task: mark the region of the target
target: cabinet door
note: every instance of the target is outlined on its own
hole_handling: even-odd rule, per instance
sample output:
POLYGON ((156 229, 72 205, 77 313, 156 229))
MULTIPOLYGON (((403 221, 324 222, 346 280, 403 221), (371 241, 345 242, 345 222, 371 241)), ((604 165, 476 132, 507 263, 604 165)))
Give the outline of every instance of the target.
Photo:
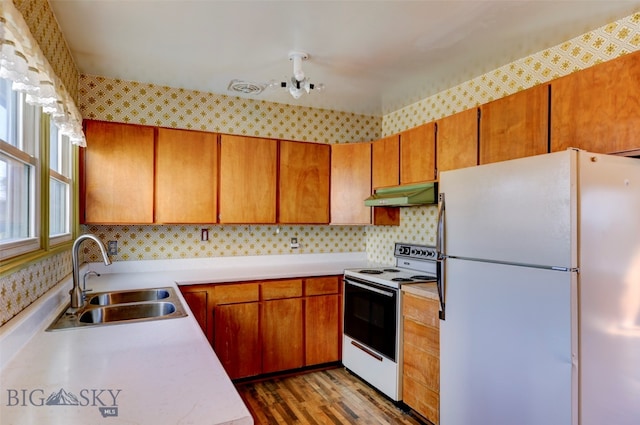
POLYGON ((305 365, 308 366, 338 361, 340 360, 341 318, 340 310, 341 306, 341 296, 337 295, 331 295, 313 296, 305 298, 305 331, 306 335, 305 346, 305 365))
POLYGON ((640 132, 640 52, 635 52, 572 74, 551 82, 551 151, 560 151, 572 147, 600 153, 615 153, 640 149, 640 142, 637 137, 640 132))
POLYGON ((372 185, 373 189, 388 186, 397 186, 400 182, 400 171, 399 167, 400 161, 400 142, 399 135, 394 135, 376 141, 372 143, 372 185))
POLYGON ((479 149, 480 153, 479 162, 483 164, 548 153, 548 109, 549 89, 548 85, 540 85, 491 102, 481 106, 480 131, 479 149))
POLYGON ((325 224, 329 223, 329 198, 330 176, 330 161, 331 149, 329 145, 311 143, 280 141, 279 177, 279 223, 298 223, 325 224))
POLYGON ((443 118, 437 121, 436 145, 437 149, 437 173, 444 171, 478 165, 478 108, 474 108, 443 118))
POLYGON ((431 122, 400 133, 400 184, 407 184, 425 181, 433 181, 435 177, 435 123, 431 122))
MULTIPOLYGON (((400 181, 399 172, 400 150, 399 139, 399 135, 394 135, 379 140, 372 143, 372 188, 398 185, 400 181)), ((400 211, 398 208, 386 207, 372 207, 372 223, 378 225, 399 225, 400 221, 400 211)))
POLYGON ((331 145, 331 224, 369 224, 371 220, 371 209, 364 205, 364 200, 371 194, 371 143, 351 143, 347 144, 337 144, 331 145))
POLYGON ((277 140, 226 135, 222 135, 220 147, 220 193, 219 197, 220 223, 276 223, 276 183, 277 161, 277 140))
POLYGON ((153 222, 154 164, 154 128, 136 125, 94 121, 86 121, 85 132, 88 146, 85 150, 83 171, 84 177, 83 189, 85 197, 84 223, 107 224, 147 224, 153 222))
POLYGON ((214 347, 215 352, 230 378, 235 379, 258 375, 262 372, 259 329, 259 303, 243 303, 239 304, 220 305, 215 308, 215 324, 214 347))
POLYGON ((209 310, 208 309, 208 292, 204 289, 199 289, 194 285, 190 286, 181 286, 180 289, 185 300, 198 323, 203 331, 207 336, 210 343, 212 342, 212 338, 210 338, 207 331, 208 327, 209 310))
POLYGON ((261 321, 263 373, 267 373, 298 368, 304 366, 303 337, 303 298, 292 298, 270 301, 266 301, 262 303, 261 321))
POLYGON ((155 223, 215 223, 217 214, 217 134, 204 132, 159 128, 156 145, 156 156, 155 223))

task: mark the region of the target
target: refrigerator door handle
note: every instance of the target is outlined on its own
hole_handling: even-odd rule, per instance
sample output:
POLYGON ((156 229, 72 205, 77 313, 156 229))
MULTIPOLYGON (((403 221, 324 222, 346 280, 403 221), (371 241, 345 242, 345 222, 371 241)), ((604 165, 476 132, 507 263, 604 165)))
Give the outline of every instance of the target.
POLYGON ((439 318, 441 320, 445 320, 445 288, 446 290, 445 267, 444 242, 444 229, 445 197, 444 193, 439 193, 437 233, 436 241, 437 261, 437 281, 436 283, 440 305, 439 318))
POLYGON ((445 293, 446 289, 445 270, 445 259, 443 258, 437 261, 437 280, 436 284, 437 288, 440 305, 439 315, 439 319, 445 321, 445 293))
POLYGON ((444 257, 443 251, 444 249, 444 223, 445 201, 445 197, 444 193, 439 193, 438 200, 438 205, 437 226, 436 230, 437 232, 436 239, 436 243, 437 259, 440 259, 444 257))

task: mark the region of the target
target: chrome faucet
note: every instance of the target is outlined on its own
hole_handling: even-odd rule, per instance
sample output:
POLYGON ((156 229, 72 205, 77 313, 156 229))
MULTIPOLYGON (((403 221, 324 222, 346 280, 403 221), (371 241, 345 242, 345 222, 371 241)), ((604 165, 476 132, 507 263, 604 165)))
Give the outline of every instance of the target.
POLYGON ((79 252, 79 248, 82 242, 87 239, 93 240, 98 246, 102 254, 105 265, 110 265, 111 261, 108 256, 104 245, 94 234, 83 234, 76 239, 73 244, 72 249, 73 284, 73 288, 70 290, 71 300, 70 308, 77 309, 84 305, 84 293, 79 283, 79 258, 78 260, 79 252))

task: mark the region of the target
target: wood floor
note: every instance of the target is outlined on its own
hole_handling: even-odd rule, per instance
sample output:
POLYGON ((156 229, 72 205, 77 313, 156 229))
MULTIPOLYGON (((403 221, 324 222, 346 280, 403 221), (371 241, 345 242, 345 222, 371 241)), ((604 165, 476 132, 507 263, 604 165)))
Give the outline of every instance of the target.
POLYGON ((358 378, 352 375, 343 368, 328 369, 290 377, 278 378, 255 383, 245 383, 235 384, 238 390, 252 414, 256 425, 285 424, 405 424, 419 425, 423 423, 396 406, 393 402, 383 396, 358 378))

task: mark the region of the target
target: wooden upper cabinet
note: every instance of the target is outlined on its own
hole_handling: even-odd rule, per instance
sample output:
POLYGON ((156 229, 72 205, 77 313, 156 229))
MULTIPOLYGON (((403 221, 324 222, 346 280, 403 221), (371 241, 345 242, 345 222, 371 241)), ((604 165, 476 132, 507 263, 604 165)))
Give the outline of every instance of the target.
POLYGON ((431 122, 405 131, 400 134, 400 184, 406 184, 427 181, 433 181, 435 178, 435 123, 431 122))
POLYGON ((331 152, 331 145, 312 143, 281 141, 280 146, 279 175, 279 189, 278 200, 279 210, 278 223, 296 223, 325 224, 329 223, 330 160, 331 152))
POLYGON ((153 222, 154 182, 154 128, 136 125, 87 120, 84 125, 87 142, 82 166, 84 179, 82 190, 84 194, 84 223, 109 224, 147 224, 153 222))
POLYGON ((615 153, 640 149, 640 142, 637 137, 640 132, 640 52, 636 52, 571 74, 551 82, 551 151, 560 151, 572 147, 579 148, 598 153, 615 153))
POLYGON ((220 223, 276 223, 276 202, 277 140, 259 138, 227 135, 222 135, 220 141, 220 190, 219 197, 220 223))
POLYGON ((481 106, 479 152, 480 150, 479 163, 483 164, 548 153, 548 121, 549 89, 548 85, 543 84, 491 102, 481 106))
POLYGON ((331 144, 331 224, 371 224, 371 208, 364 205, 364 200, 371 195, 371 143, 350 143, 346 144, 331 144))
POLYGON ((476 107, 441 119, 437 121, 437 132, 436 136, 437 142, 437 154, 436 152, 438 178, 440 172, 450 170, 468 167, 478 165, 478 111, 476 107))
POLYGON ((215 223, 217 214, 217 134, 195 131, 159 128, 156 143, 156 156, 155 223, 215 223))
POLYGON ((399 170, 400 156, 400 142, 399 135, 394 135, 372 142, 372 185, 373 189, 388 186, 397 186, 400 182, 399 170))

